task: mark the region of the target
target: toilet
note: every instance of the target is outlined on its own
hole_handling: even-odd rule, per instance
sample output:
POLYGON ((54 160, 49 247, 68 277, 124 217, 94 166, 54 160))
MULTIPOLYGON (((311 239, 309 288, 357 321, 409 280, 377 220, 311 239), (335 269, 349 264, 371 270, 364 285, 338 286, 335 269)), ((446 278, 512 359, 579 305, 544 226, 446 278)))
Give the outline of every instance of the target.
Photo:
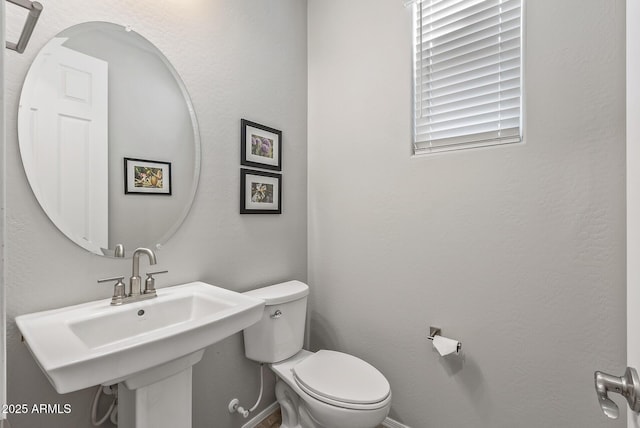
POLYGON ((267 363, 276 376, 276 397, 282 412, 282 428, 375 428, 387 417, 391 403, 390 385, 384 376, 370 364, 352 355, 329 350, 321 350, 315 353, 303 349, 303 343, 309 286, 299 281, 289 281, 247 292, 250 296, 262 299, 266 302, 264 312, 260 321, 244 330, 245 354, 247 358, 262 363, 267 363))

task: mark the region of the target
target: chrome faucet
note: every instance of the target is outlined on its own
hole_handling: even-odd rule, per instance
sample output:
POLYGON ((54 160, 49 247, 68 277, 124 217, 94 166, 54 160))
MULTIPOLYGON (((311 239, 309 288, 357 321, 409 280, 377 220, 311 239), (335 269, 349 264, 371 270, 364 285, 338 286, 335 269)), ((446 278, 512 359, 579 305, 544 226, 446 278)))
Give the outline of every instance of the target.
POLYGON ((147 248, 139 248, 134 251, 132 258, 132 275, 130 278, 129 293, 125 293, 125 286, 122 281, 125 277, 117 277, 98 280, 99 283, 116 281, 112 298, 111 305, 119 305, 152 298, 157 297, 155 286, 155 279, 152 275, 167 273, 168 271, 149 272, 145 281, 145 288, 142 292, 142 280, 139 273, 140 255, 145 254, 149 259, 150 265, 155 265, 157 261, 155 253, 151 250, 147 248))
POLYGON ((133 256, 132 275, 130 278, 130 283, 129 294, 128 296, 132 297, 140 295, 142 292, 141 288, 142 280, 139 274, 139 262, 141 254, 145 254, 148 256, 150 265, 155 265, 157 262, 155 253, 151 250, 147 248, 138 248, 134 251, 133 256))

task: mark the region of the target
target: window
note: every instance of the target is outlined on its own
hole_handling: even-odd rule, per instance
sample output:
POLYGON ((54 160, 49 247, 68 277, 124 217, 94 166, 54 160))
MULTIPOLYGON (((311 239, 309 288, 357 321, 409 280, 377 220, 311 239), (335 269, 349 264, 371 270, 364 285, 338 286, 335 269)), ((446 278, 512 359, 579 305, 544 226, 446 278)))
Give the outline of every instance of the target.
POLYGON ((420 154, 521 141, 521 0, 417 0, 413 6, 416 27, 414 83, 415 114, 414 119, 414 154, 420 154))

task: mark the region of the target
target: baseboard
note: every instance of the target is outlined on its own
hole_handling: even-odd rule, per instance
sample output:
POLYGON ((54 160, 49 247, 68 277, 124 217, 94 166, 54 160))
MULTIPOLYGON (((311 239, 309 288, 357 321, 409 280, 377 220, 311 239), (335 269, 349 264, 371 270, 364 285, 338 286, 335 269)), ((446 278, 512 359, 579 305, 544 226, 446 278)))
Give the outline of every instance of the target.
POLYGON ((406 425, 400 423, 388 417, 382 422, 383 427, 388 428, 411 428, 406 425))
POLYGON ((264 419, 270 415, 276 410, 277 410, 279 406, 277 402, 275 402, 270 405, 264 409, 241 427, 242 428, 254 428, 260 424, 264 419))

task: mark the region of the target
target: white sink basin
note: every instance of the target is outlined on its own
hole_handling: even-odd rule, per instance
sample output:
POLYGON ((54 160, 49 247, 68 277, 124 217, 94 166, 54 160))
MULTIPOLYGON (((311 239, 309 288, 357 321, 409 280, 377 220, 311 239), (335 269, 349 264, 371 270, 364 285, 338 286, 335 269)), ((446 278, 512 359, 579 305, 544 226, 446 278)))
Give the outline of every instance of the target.
MULTIPOLYGON (((240 331, 258 321, 263 313, 264 301, 201 282, 193 283, 158 289, 158 298, 117 306, 110 306, 111 298, 68 307, 20 316, 16 317, 16 322, 32 354, 57 391, 65 393, 100 384, 115 384, 159 366, 174 362, 202 350, 208 346, 240 331)), ((201 358, 201 354, 190 358, 191 365, 201 358)))

